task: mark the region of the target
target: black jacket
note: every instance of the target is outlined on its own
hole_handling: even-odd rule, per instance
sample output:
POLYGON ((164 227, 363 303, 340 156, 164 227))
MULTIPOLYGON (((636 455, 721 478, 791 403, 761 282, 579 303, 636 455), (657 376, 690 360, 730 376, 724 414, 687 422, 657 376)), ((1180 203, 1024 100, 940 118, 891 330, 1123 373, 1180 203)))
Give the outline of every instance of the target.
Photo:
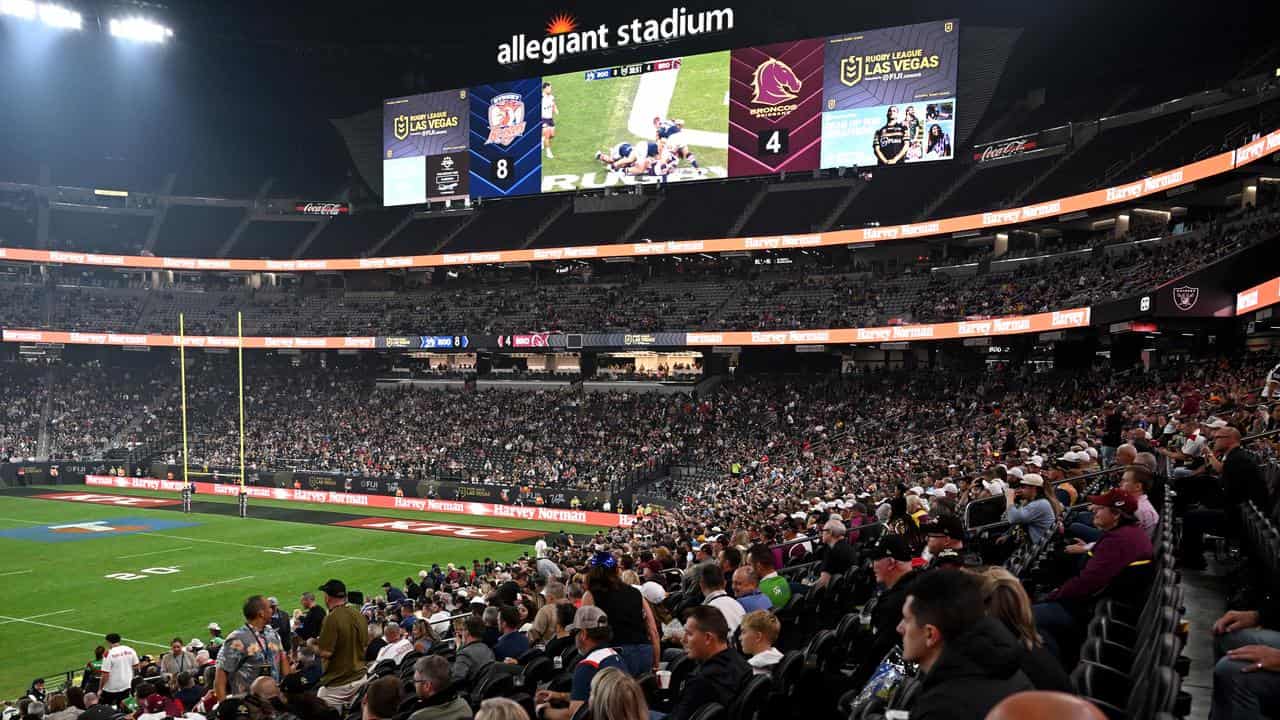
POLYGON ((752 668, 737 650, 729 648, 704 661, 694 674, 686 681, 679 699, 669 715, 667 720, 687 720, 703 705, 714 702, 728 708, 738 693, 754 674, 752 668))
POLYGON ((1074 694, 1075 690, 1069 676, 1055 656, 1043 645, 1030 650, 1021 647, 1022 657, 1018 664, 1036 690, 1049 691, 1055 691, 1074 694))
POLYGON ((921 688, 908 709, 912 720, 983 720, 992 707, 1013 693, 1033 689, 1033 685, 1018 667, 1027 653, 1000 621, 985 617, 955 640, 946 642, 941 655, 931 669, 921 677, 921 688))
POLYGON ((896 629, 902 618, 902 610, 909 588, 922 573, 919 569, 910 571, 904 575, 890 588, 884 590, 877 595, 870 611, 870 637, 856 645, 853 659, 858 666, 850 684, 860 688, 870 677, 881 661, 902 640, 896 629))

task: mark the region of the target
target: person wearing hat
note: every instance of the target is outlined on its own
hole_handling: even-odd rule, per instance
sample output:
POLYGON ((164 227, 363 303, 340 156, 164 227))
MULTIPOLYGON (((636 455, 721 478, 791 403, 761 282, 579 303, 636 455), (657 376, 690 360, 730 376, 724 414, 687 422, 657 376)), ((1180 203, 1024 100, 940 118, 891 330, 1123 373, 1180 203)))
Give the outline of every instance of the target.
POLYGON ((880 588, 863 609, 864 622, 869 622, 868 628, 871 635, 867 641, 857 643, 854 648, 852 660, 856 668, 849 684, 856 688, 864 685, 883 659, 901 640, 896 628, 902 618, 902 608, 911 585, 925 572, 913 566, 913 553, 906 539, 898 535, 886 534, 864 552, 871 561, 875 580, 880 588))
POLYGON ((317 589, 324 593, 328 612, 323 621, 320 633, 313 646, 324 663, 324 672, 319 681, 318 697, 340 713, 344 713, 358 690, 365 682, 364 651, 369 641, 367 623, 357 610, 348 604, 346 586, 341 580, 331 579, 317 589))
MULTIPOLYGON (((1047 646, 1062 660, 1063 655, 1060 651, 1068 641, 1076 643, 1092 608, 1092 600, 1112 585, 1128 567, 1148 563, 1153 555, 1152 543, 1136 518, 1137 502, 1132 496, 1119 489, 1113 489, 1105 493, 1088 497, 1096 526, 1103 534, 1090 551, 1083 540, 1077 539, 1065 549, 1070 554, 1090 554, 1080 573, 1049 594, 1044 601, 1033 606, 1033 616, 1047 646)), ((1128 597, 1115 597, 1119 602, 1131 603, 1141 599, 1128 597)))
POLYGON ((291 620, 289 615, 280 608, 278 599, 273 596, 269 596, 268 602, 272 612, 270 623, 280 637, 283 649, 286 653, 290 652, 292 635, 291 620))
MULTIPOLYGON (((590 559, 582 605, 599 607, 609 618, 614 644, 622 658, 627 670, 633 677, 658 669, 661 659, 660 636, 652 610, 638 589, 621 581, 617 560, 610 552, 600 551, 590 559)), ((696 579, 700 579, 705 567, 720 567, 713 562, 700 565, 696 579)))
POLYGON ((930 567, 933 567, 933 562, 941 551, 949 549, 964 554, 967 535, 963 522, 958 516, 944 516, 932 519, 921 528, 926 540, 926 547, 922 556, 928 561, 930 567))
POLYGON ((385 598, 388 603, 399 603, 407 598, 404 592, 390 583, 391 582, 384 582, 381 586, 385 593, 385 598))
POLYGON ((216 658, 219 651, 224 642, 224 639, 221 634, 221 628, 218 622, 211 622, 206 626, 210 637, 206 645, 211 658, 216 658))
POLYGON ((1032 544, 1038 547, 1054 530, 1057 525, 1061 510, 1056 497, 1047 489, 1043 476, 1032 473, 1015 480, 1005 492, 1006 508, 1006 517, 1013 527, 1010 532, 998 538, 998 542, 1004 542, 1011 537, 1011 533, 1019 529, 1026 532, 1032 544))
POLYGON ((572 632, 577 631, 574 637, 575 645, 582 659, 575 665, 570 692, 559 692, 546 689, 537 691, 535 698, 536 706, 536 720, 568 720, 574 717, 579 710, 589 699, 592 681, 598 672, 604 668, 613 667, 626 672, 626 667, 622 657, 609 646, 612 638, 610 619, 601 608, 589 605, 579 608, 575 613, 573 623, 568 629, 572 632), (552 703, 566 705, 553 708, 552 703))

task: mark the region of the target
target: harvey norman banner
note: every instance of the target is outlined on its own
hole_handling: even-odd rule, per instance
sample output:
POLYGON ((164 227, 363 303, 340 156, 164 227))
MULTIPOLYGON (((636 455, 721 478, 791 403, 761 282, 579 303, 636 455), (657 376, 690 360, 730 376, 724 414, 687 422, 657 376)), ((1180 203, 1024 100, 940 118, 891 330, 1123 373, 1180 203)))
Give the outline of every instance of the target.
POLYGON ((1024 316, 1016 316, 931 324, 825 330, 727 332, 691 332, 686 334, 686 344, 690 346, 725 345, 757 346, 815 344, 872 343, 892 341, 937 340, 1044 332, 1089 326, 1091 317, 1090 308, 1084 307, 1024 316))
POLYGON ((1136 200, 1205 179, 1255 161, 1280 150, 1280 129, 1236 149, 1130 183, 1011 209, 945 218, 917 223, 821 233, 645 243, 619 243, 604 245, 388 257, 290 260, 186 258, 115 255, 0 247, 0 260, 56 264, 206 271, 295 272, 386 269, 549 261, 598 258, 762 250, 797 249, 914 239, 1012 225, 1136 200))
MULTIPOLYGON (((1090 308, 1084 307, 1038 314, 931 324, 862 328, 823 329, 784 331, 670 332, 666 333, 586 335, 582 338, 606 342, 608 347, 665 346, 675 347, 721 345, 751 346, 867 343, 900 340, 931 340, 1008 335, 1084 327, 1090 325, 1090 308)), ((3 330, 3 340, 7 342, 177 347, 179 336, 45 331, 3 330)), ((245 348, 314 350, 335 349, 384 349, 390 347, 385 338, 364 337, 358 338, 279 338, 245 337, 245 348)), ((539 333, 530 335, 501 336, 497 346, 512 349, 546 349, 565 346, 563 334, 539 333)), ((236 347, 236 337, 189 336, 185 338, 187 347, 236 347)))
MULTIPOLYGON (((341 492, 247 486, 243 489, 250 498, 294 502, 303 502, 386 509, 398 509, 467 515, 477 517, 492 517, 611 527, 631 527, 636 520, 633 515, 541 507, 517 506, 465 501, 398 497, 341 492)), ((90 475, 85 478, 86 485, 171 492, 180 493, 183 483, 176 481, 147 478, 90 475)), ((236 496, 240 491, 239 485, 195 482, 197 494, 236 496)))
POLYGON ((1240 315, 1280 303, 1280 277, 1277 277, 1237 294, 1236 303, 1236 314, 1240 315))

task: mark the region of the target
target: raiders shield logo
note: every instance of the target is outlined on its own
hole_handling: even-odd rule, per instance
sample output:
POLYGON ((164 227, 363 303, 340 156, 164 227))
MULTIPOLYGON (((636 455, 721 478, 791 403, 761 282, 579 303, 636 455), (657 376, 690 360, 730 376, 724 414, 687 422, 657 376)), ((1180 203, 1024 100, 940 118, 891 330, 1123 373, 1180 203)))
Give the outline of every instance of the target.
POLYGON ((1198 287, 1180 286, 1172 289, 1175 306, 1182 311, 1188 311, 1196 305, 1200 291, 1198 287))
POLYGON ((402 141, 406 139, 408 135, 408 117, 405 115, 398 115, 394 118, 393 125, 393 130, 394 136, 398 141, 402 141))
POLYGON ((840 74, 840 79, 843 84, 852 87, 859 83, 863 77, 863 56, 852 56, 841 59, 840 74))

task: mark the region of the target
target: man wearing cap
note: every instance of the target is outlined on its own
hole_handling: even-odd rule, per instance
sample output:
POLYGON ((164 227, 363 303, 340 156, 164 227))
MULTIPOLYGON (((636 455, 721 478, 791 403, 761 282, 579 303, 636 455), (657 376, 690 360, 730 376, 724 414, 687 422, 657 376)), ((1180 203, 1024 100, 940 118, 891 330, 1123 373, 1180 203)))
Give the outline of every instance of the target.
POLYGON ((965 553, 966 532, 962 520, 956 516, 940 516, 927 523, 921 528, 926 537, 926 548, 923 556, 928 560, 931 568, 935 559, 943 550, 950 549, 961 554, 965 553))
POLYGON ((386 601, 389 603, 398 603, 404 600, 406 597, 403 591, 388 582, 384 582, 381 586, 385 592, 386 601))
MULTIPOLYGON (((1090 551, 1082 540, 1077 539, 1065 551, 1072 554, 1090 554, 1081 572, 1045 598, 1045 602, 1037 603, 1032 608, 1036 624, 1045 639, 1047 647, 1062 659, 1059 649, 1068 641, 1075 643, 1096 597, 1111 586, 1129 566, 1150 562, 1153 552, 1152 543, 1136 519, 1137 502, 1133 497, 1118 488, 1089 498, 1095 526, 1104 533, 1090 551)), ((1120 602, 1133 602, 1137 598, 1117 597, 1120 602)))
POLYGON ((210 622, 207 627, 210 638, 206 646, 209 651, 210 657, 216 659, 217 655, 225 641, 221 634, 221 629, 219 623, 215 622, 210 622))
POLYGON ((347 601, 347 591, 344 583, 337 579, 331 579, 317 589, 325 593, 325 602, 328 612, 323 621, 320 633, 314 644, 316 652, 324 661, 324 672, 319 682, 318 697, 340 713, 344 712, 365 680, 364 651, 368 643, 368 629, 365 620, 347 601))
POLYGON ((877 593, 863 609, 863 620, 871 634, 870 641, 857 643, 854 649, 855 675, 851 678, 850 687, 862 687, 880 662, 900 640, 897 627, 902 617, 902 607, 912 584, 924 572, 913 567, 911 547, 902 536, 889 534, 883 536, 865 552, 871 560, 875 579, 880 588, 877 593))
POLYGON ((582 658, 574 668, 571 688, 568 693, 549 690, 539 690, 535 695, 537 720, 570 720, 590 697, 592 680, 601 669, 611 667, 627 672, 621 656, 608 646, 612 635, 607 614, 597 606, 583 606, 576 611, 572 625, 568 629, 572 632, 576 630, 575 645, 582 658), (551 707, 552 702, 567 703, 567 707, 551 707))
POLYGON ((292 634, 290 616, 281 609, 277 598, 272 596, 267 599, 272 612, 270 624, 276 631, 280 639, 284 652, 289 653, 291 645, 290 641, 292 634))
MULTIPOLYGON (((1043 477, 1035 473, 1031 473, 1013 481, 1005 493, 1006 505, 1006 517, 1015 528, 1024 528, 1032 544, 1038 546, 1046 539, 1058 524, 1058 510, 1055 506, 1055 500, 1047 491, 1043 477)), ((998 540, 1004 541, 1011 536, 1005 535, 998 540)))
POLYGON ((248 693, 251 684, 258 676, 269 675, 278 681, 291 671, 288 656, 283 650, 279 636, 270 625, 271 610, 267 599, 258 594, 247 598, 242 609, 246 621, 244 625, 230 634, 218 658, 215 678, 214 693, 219 702, 229 695, 248 693))

